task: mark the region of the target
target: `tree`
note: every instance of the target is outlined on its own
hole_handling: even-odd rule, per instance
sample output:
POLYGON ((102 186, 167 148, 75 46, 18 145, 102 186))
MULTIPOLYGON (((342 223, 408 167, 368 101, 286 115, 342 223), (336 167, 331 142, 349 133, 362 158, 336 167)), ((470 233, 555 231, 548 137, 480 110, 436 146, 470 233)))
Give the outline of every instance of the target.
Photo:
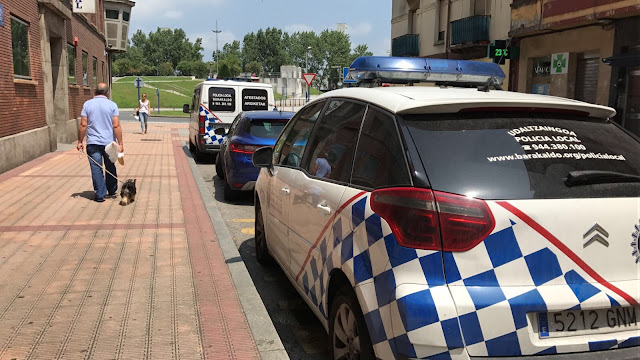
POLYGON ((178 63, 176 69, 181 75, 186 76, 192 76, 193 74, 193 68, 194 62, 187 60, 183 60, 178 63))
POLYGON ((342 67, 349 65, 350 55, 351 52, 349 36, 343 32, 331 30, 325 30, 319 35, 318 44, 321 51, 320 55, 323 63, 320 63, 319 71, 320 83, 322 84, 326 83, 329 90, 334 89, 339 81, 342 67), (340 67, 338 69, 333 67, 340 67))
POLYGON ((164 73, 168 73, 166 65, 161 64, 170 64, 171 68, 171 73, 178 68, 178 64, 182 61, 189 61, 193 62, 202 61, 202 39, 198 38, 192 43, 187 37, 185 32, 181 29, 159 29, 155 32, 150 32, 148 36, 139 30, 131 37, 131 46, 123 58, 128 58, 136 71, 135 75, 142 75, 141 70, 148 71, 148 65, 153 69, 157 69, 156 73, 160 73, 160 66, 163 66, 164 73))
POLYGON ((223 63, 220 64, 219 69, 218 77, 223 78, 229 78, 234 77, 234 76, 231 71, 231 70, 227 64, 223 62, 223 63))
POLYGON ((258 75, 261 73, 262 69, 262 65, 256 61, 253 61, 245 65, 245 72, 247 72, 258 75))
POLYGON ((170 62, 166 62, 161 64, 158 66, 158 75, 161 76, 167 76, 174 75, 174 69, 171 63, 170 62))
POLYGON ((349 65, 356 59, 359 57, 364 56, 371 56, 374 54, 368 50, 368 46, 364 44, 360 44, 354 48, 350 57, 349 65))

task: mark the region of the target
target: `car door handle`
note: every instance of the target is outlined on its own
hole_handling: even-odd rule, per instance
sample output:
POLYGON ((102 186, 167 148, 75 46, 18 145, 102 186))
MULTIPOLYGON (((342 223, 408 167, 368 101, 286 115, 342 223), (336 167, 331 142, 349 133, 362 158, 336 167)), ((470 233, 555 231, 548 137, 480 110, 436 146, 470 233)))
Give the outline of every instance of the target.
POLYGON ((331 214, 331 208, 329 206, 325 206, 320 204, 318 206, 317 204, 317 209, 318 209, 327 214, 327 215, 331 214))
POLYGON ((290 189, 286 187, 282 188, 281 190, 285 195, 289 195, 290 193, 290 189))

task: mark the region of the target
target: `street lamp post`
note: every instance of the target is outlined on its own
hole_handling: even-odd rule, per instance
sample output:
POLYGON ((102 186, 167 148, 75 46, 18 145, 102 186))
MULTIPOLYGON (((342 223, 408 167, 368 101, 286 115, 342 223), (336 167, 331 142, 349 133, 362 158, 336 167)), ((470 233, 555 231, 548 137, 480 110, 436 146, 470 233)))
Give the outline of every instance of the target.
POLYGON ((221 30, 218 30, 218 24, 216 20, 216 30, 212 30, 216 35, 216 78, 219 74, 219 59, 218 40, 218 34, 222 32, 221 30))

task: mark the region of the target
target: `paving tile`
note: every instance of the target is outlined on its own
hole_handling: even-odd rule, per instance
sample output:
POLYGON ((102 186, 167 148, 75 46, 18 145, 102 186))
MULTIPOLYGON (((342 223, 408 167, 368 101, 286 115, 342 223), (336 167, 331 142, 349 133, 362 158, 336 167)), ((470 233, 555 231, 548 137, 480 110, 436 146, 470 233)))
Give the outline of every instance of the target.
POLYGON ((179 142, 178 130, 187 130, 187 124, 156 124, 144 138, 136 132, 138 124, 122 124, 125 131, 125 166, 117 165, 120 179, 135 178, 138 188, 137 200, 128 206, 119 206, 119 199, 108 199, 103 203, 94 203, 88 159, 74 150, 43 157, 0 176, 0 359, 258 359, 257 351, 218 244, 211 241, 215 235, 179 142))

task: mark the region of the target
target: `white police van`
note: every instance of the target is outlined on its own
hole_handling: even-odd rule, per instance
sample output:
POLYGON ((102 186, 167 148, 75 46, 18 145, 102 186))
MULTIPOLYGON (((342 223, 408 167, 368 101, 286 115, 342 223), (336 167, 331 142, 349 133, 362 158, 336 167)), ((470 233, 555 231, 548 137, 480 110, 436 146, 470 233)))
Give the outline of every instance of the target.
POLYGON ((209 79, 195 86, 191 104, 184 104, 183 112, 190 114, 189 138, 189 149, 194 153, 197 161, 205 154, 214 154, 220 151, 220 146, 226 135, 226 131, 240 112, 258 110, 271 110, 275 108, 275 103, 272 86, 270 84, 242 81, 209 79))
POLYGON ((616 112, 611 108, 560 98, 495 90, 505 75, 496 64, 417 58, 367 57, 357 59, 351 66, 352 75, 363 83, 435 81, 440 87, 405 86, 342 89, 326 93, 297 112, 282 133, 274 148, 257 149, 252 162, 262 168, 256 186, 255 242, 258 260, 263 262, 273 257, 329 332, 333 359, 405 359, 422 358, 455 359, 520 357, 542 359, 636 359, 640 357, 640 249, 640 141, 610 120, 616 112))

